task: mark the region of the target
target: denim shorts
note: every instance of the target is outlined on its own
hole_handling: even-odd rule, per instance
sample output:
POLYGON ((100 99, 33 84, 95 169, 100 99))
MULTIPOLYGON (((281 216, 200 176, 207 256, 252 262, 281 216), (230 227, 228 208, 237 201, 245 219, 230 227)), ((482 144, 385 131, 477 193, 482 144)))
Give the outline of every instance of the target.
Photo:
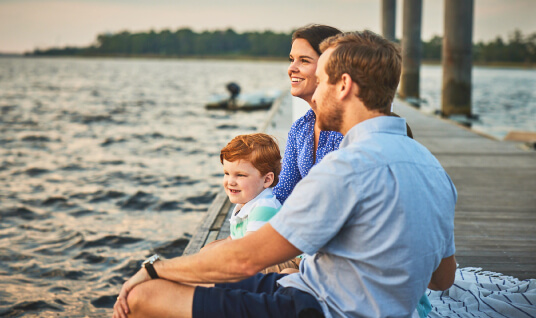
POLYGON ((324 318, 321 306, 313 296, 294 288, 283 288, 276 283, 284 274, 269 273, 271 274, 258 274, 242 281, 236 283, 216 284, 213 288, 196 287, 193 300, 193 318, 212 318, 217 317, 240 318, 252 317, 259 318, 324 318))

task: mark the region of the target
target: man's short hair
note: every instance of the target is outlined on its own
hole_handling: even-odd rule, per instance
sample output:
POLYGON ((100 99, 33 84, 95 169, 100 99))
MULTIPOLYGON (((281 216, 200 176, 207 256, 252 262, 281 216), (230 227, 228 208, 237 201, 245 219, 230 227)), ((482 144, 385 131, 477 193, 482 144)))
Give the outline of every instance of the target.
POLYGON ((334 84, 340 80, 343 74, 347 73, 359 87, 358 97, 369 110, 377 110, 383 113, 388 114, 399 83, 401 72, 401 54, 398 45, 368 30, 360 32, 348 32, 333 36, 323 41, 320 45, 322 53, 329 48, 335 48, 325 66, 329 83, 334 84))
POLYGON ((262 133, 253 133, 255 134, 239 135, 232 139, 220 152, 220 161, 223 165, 223 159, 232 162, 239 160, 244 160, 250 162, 261 174, 263 176, 270 172, 274 172, 274 180, 271 187, 275 186, 278 182, 281 169, 281 156, 279 147, 276 140, 272 136, 262 133))

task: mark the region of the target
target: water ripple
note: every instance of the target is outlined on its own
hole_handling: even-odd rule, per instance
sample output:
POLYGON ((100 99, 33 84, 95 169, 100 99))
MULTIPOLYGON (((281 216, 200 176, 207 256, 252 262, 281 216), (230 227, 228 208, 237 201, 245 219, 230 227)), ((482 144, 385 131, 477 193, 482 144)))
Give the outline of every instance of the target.
POLYGON ((157 251, 169 258, 181 254, 204 215, 220 185, 221 173, 218 152, 235 135, 251 132, 253 123, 262 123, 267 112, 247 113, 205 110, 203 105, 212 93, 224 93, 226 82, 238 81, 245 91, 287 86, 286 63, 156 60, 2 58, 0 62, 0 199, 0 316, 16 317, 21 316, 110 317, 112 305, 123 282, 138 270, 143 259, 157 251))

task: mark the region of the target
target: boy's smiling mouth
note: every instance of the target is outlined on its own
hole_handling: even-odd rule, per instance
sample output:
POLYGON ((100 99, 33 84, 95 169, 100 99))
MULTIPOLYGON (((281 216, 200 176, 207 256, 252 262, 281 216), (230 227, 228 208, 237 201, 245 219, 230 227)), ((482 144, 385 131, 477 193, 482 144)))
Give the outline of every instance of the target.
POLYGON ((240 192, 240 190, 230 189, 229 188, 229 192, 235 194, 240 192))

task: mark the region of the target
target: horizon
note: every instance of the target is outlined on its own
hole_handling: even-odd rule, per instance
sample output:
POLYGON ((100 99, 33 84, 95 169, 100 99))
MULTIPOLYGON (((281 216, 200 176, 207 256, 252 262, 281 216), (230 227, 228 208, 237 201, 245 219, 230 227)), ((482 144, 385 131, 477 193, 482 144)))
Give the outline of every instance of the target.
MULTIPOLYGON (((97 35, 127 31, 131 33, 168 30, 174 31, 183 28, 189 28, 196 32, 232 29, 238 33, 270 31, 288 33, 297 28, 310 23, 320 23, 334 26, 344 31, 368 29, 381 35, 381 0, 335 0, 329 3, 319 0, 299 0, 290 4, 282 0, 274 0, 269 3, 240 0, 229 0, 224 3, 213 0, 200 0, 192 3, 181 0, 157 0, 153 1, 139 0, 76 0, 72 1, 60 0, 47 1, 29 0, 0 0, 0 54, 21 54, 39 49, 71 47, 88 47, 96 42, 97 35)), ((473 28, 473 43, 489 42, 500 36, 505 41, 514 30, 519 30, 525 35, 536 33, 536 21, 531 14, 536 11, 536 1, 528 0, 488 0, 475 2, 473 28)), ((443 36, 443 1, 423 1, 422 34, 423 41, 428 41, 434 36, 443 36)), ((397 0, 396 36, 401 39, 402 31, 402 0, 397 0)))

